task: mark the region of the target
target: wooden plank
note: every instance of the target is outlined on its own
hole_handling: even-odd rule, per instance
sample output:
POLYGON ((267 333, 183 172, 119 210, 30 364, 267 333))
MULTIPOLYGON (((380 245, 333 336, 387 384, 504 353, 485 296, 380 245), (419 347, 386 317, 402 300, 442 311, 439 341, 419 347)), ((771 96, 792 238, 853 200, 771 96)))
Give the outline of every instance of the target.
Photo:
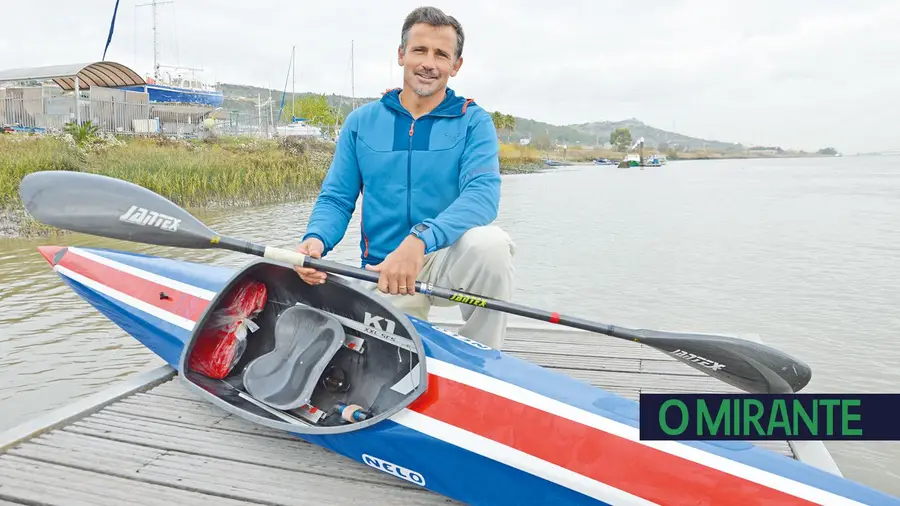
POLYGON ((616 386, 626 386, 635 387, 647 392, 652 392, 656 391, 665 392, 677 391, 682 392, 708 392, 712 393, 719 392, 725 393, 736 391, 733 387, 706 376, 680 376, 676 379, 670 375, 641 373, 629 373, 560 368, 558 371, 601 388, 616 386))
POLYGON ((168 382, 162 384, 147 393, 149 395, 169 397, 188 400, 201 404, 209 404, 187 388, 183 383, 184 379, 177 377, 168 382))
POLYGON ((270 468, 302 472, 324 476, 342 476, 359 481, 403 487, 412 487, 416 486, 346 458, 331 451, 305 442, 299 439, 287 440, 247 434, 240 434, 213 428, 174 427, 174 425, 101 413, 66 428, 67 432, 170 451, 177 451, 242 463, 264 465, 270 468))
POLYGON ((335 497, 334 490, 340 490, 341 501, 357 501, 368 504, 386 504, 398 502, 417 505, 447 504, 447 500, 417 486, 398 487, 396 478, 379 483, 347 479, 346 473, 326 475, 272 468, 264 464, 253 464, 213 458, 177 451, 159 451, 158 455, 152 457, 145 452, 141 458, 132 458, 132 452, 141 452, 141 447, 133 444, 106 442, 106 446, 95 444, 98 438, 71 434, 48 441, 37 441, 33 444, 14 450, 13 454, 21 457, 55 463, 77 469, 83 469, 115 476, 187 491, 196 491, 213 496, 275 504, 295 504, 299 497, 310 503, 331 502, 335 497))
MULTIPOLYGON (((163 486, 101 473, 5 454, 0 459, 0 494, 22 501, 40 504, 63 505, 119 506, 123 504, 131 504, 153 506, 168 506, 175 504, 187 506, 209 504, 210 497, 206 494, 163 486)), ((261 503, 231 500, 225 497, 215 497, 216 505, 233 506, 261 503)))
POLYGON ((667 356, 659 351, 644 345, 596 333, 565 330, 539 330, 510 328, 507 333, 506 340, 519 341, 525 341, 533 343, 568 344, 590 348, 629 350, 646 350, 662 357, 667 356))
POLYGON ((168 397, 158 397, 148 396, 140 400, 117 403, 107 408, 104 412, 157 420, 163 423, 182 422, 202 427, 214 427, 220 429, 287 439, 296 439, 285 432, 250 423, 207 402, 205 409, 197 409, 205 406, 190 401, 168 397), (172 415, 179 412, 178 418, 172 415), (181 411, 184 406, 189 406, 181 411))
POLYGON ((614 346, 608 346, 604 343, 586 343, 544 342, 535 341, 523 336, 512 336, 508 335, 501 350, 513 354, 520 352, 532 352, 581 356, 617 358, 629 358, 649 360, 675 361, 674 358, 648 347, 634 343, 624 343, 614 346))
POLYGON ((528 352, 510 352, 510 355, 543 367, 552 368, 565 368, 594 370, 617 371, 635 373, 639 372, 641 367, 641 359, 633 358, 621 358, 599 357, 555 354, 528 352))

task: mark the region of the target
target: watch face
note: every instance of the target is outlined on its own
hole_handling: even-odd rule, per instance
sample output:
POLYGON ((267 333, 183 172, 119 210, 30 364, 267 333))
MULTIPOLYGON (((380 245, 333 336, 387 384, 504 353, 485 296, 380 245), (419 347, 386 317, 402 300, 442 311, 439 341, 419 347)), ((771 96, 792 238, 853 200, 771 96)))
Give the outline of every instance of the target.
POLYGON ((427 225, 423 224, 419 224, 414 227, 415 232, 421 233, 425 232, 429 228, 427 225))

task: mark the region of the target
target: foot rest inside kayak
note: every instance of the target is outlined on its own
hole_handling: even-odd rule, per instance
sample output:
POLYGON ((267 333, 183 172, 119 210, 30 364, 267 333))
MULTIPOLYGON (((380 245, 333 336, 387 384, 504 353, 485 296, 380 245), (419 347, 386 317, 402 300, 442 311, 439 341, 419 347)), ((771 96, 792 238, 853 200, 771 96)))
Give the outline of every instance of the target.
POLYGON ((424 392, 426 375, 419 361, 424 354, 421 342, 408 318, 380 297, 358 288, 356 283, 330 274, 324 285, 310 286, 303 282, 292 269, 261 259, 244 268, 213 298, 185 347, 182 359, 182 377, 197 391, 228 411, 258 417, 260 422, 281 429, 286 421, 295 432, 329 432, 361 428, 399 411, 424 392), (236 312, 247 329, 229 334, 219 331, 216 343, 210 344, 210 325, 221 325, 221 315, 226 311, 236 312), (255 296, 250 303, 240 300, 246 291, 248 299, 255 296), (216 360, 210 359, 211 349, 220 355, 216 360), (259 288, 263 289, 251 292, 247 286, 259 288))

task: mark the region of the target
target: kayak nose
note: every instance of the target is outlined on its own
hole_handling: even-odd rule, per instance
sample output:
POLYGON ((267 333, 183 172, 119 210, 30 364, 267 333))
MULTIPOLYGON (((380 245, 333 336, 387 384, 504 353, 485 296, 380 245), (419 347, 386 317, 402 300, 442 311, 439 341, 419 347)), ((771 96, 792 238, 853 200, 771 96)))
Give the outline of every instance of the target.
POLYGON ((56 246, 39 246, 38 250, 41 254, 48 262, 51 266, 55 266, 61 257, 60 253, 67 248, 56 246))

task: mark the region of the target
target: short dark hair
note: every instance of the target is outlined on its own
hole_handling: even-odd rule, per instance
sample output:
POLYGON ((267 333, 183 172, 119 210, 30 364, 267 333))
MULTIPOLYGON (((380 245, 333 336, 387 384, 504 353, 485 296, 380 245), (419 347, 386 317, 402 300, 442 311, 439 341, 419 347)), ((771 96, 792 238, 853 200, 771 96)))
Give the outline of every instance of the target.
POLYGON ((401 48, 406 51, 409 36, 409 32, 412 26, 419 23, 424 23, 435 27, 448 26, 452 27, 455 31, 457 36, 456 47, 456 59, 460 58, 462 55, 465 36, 461 24, 452 16, 447 15, 441 10, 435 7, 419 7, 412 11, 405 19, 401 33, 401 48))

